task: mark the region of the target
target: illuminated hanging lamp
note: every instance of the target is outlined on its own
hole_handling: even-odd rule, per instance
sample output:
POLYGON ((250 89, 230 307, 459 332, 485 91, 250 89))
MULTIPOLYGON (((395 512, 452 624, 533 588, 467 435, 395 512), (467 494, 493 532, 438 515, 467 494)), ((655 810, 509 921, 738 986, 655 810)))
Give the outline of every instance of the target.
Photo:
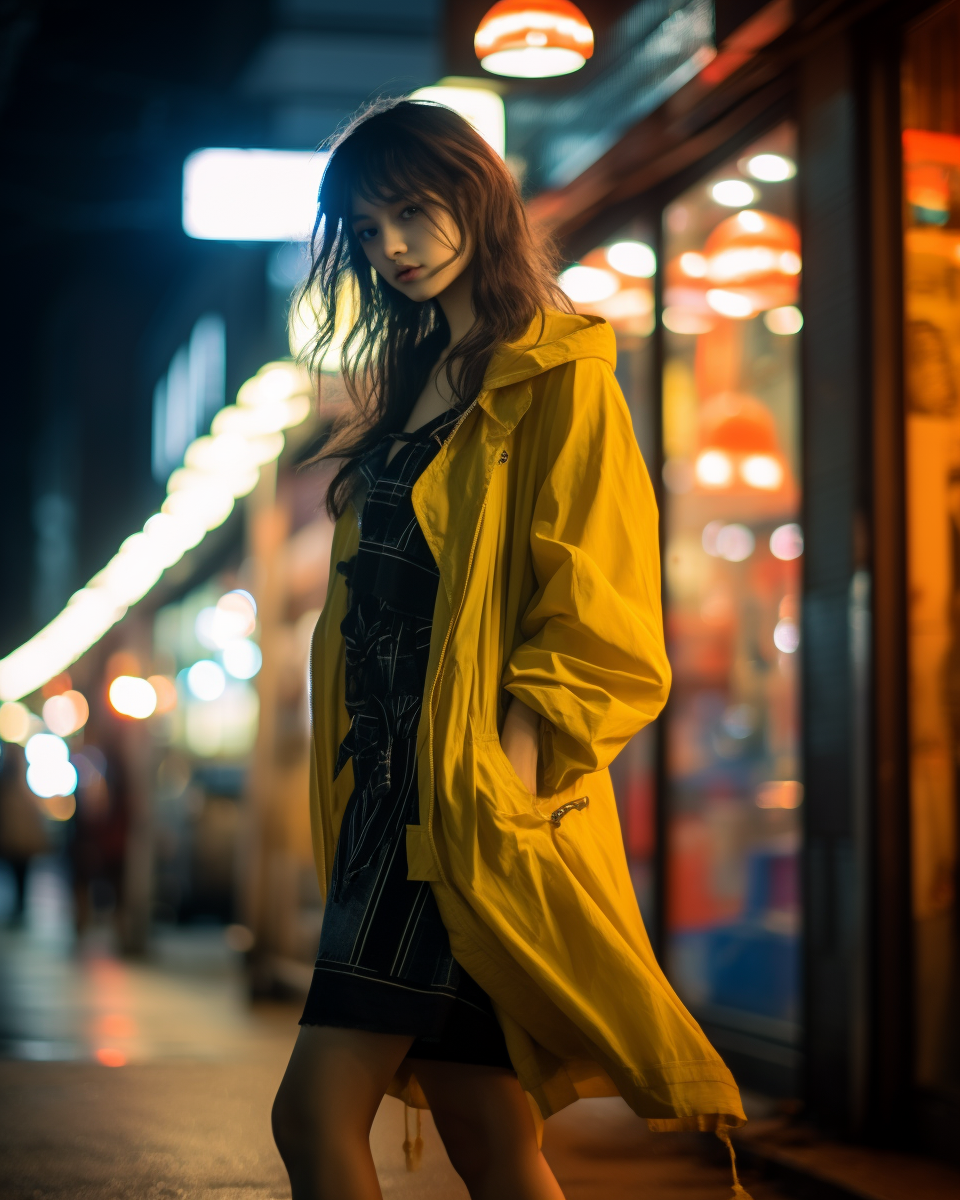
POLYGON ((593 54, 594 40, 592 28, 582 12, 567 0, 499 0, 484 16, 475 34, 475 50, 482 67, 491 73, 518 78, 542 78, 569 74, 580 69, 593 54))
POLYGON ((793 223, 769 213, 753 209, 746 209, 720 223, 707 238, 703 251, 706 279, 710 285, 705 295, 708 305, 721 316, 736 319, 748 319, 772 308, 795 304, 797 300, 801 265, 799 232, 793 223))
POLYGON ((693 467, 697 489, 709 492, 726 491, 778 493, 790 486, 789 469, 779 445, 775 421, 769 409, 753 396, 737 393, 725 393, 714 397, 702 407, 700 415, 700 447, 693 467))

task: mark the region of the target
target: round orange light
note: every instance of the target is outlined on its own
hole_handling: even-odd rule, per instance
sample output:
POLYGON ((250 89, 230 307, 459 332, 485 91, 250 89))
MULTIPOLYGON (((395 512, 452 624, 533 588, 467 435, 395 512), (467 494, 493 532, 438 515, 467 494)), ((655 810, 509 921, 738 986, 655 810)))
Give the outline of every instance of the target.
POLYGON ((593 54, 594 40, 592 28, 583 13, 568 0, 499 0, 484 16, 475 34, 475 50, 482 67, 494 74, 524 78, 541 78, 568 74, 581 68, 593 54))
POLYGON ((735 454, 756 455, 779 455, 779 449, 776 426, 772 413, 762 402, 747 394, 725 393, 714 397, 703 405, 701 412, 701 444, 704 449, 720 450, 735 454))

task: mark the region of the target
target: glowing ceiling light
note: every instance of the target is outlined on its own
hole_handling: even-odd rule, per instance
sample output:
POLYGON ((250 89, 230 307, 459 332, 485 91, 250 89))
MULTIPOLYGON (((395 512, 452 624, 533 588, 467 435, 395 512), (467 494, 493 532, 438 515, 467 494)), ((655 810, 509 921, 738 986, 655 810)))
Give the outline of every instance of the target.
POLYGON ((774 557, 783 561, 793 561, 802 555, 804 546, 802 530, 797 523, 789 523, 775 528, 770 537, 769 546, 774 557))
POLYGON ((763 319, 764 324, 771 333, 782 336, 794 335, 803 328, 803 317, 800 309, 795 306, 789 305, 772 309, 765 313, 763 319))
POLYGON ((768 182, 780 182, 793 178, 797 172, 796 164, 790 159, 784 156, 770 153, 764 153, 750 157, 745 164, 745 169, 753 178, 768 182))
POLYGON ((620 285, 616 275, 609 271, 599 268, 589 267, 577 264, 561 272, 559 279, 560 285, 569 298, 576 303, 586 304, 606 300, 618 291, 620 285))
POLYGON ((318 193, 323 170, 329 155, 323 152, 250 149, 210 148, 196 151, 185 160, 183 167, 182 227, 189 237, 210 240, 251 241, 305 241, 310 237, 316 217, 318 193))
POLYGON ((568 74, 580 69, 593 54, 594 40, 592 28, 580 9, 566 0, 499 0, 481 20, 475 35, 475 50, 482 67, 494 74, 523 78, 541 78, 568 74))
POLYGON ((606 247, 605 256, 610 266, 622 274, 639 278, 652 278, 656 272, 656 256, 651 247, 638 241, 622 241, 606 247))
POLYGON ((777 490, 783 482, 784 472, 782 466, 773 456, 764 454, 754 454, 746 457, 740 465, 740 475, 749 486, 759 490, 777 490))
POLYGON ((112 681, 108 690, 108 699, 115 712, 123 716, 139 720, 149 718, 157 708, 157 693, 147 679, 131 676, 121 675, 112 681))
POLYGON ((188 466, 174 470, 167 483, 168 494, 159 513, 149 517, 142 532, 130 535, 103 569, 70 598, 65 608, 34 636, 0 660, 0 701, 18 701, 63 671, 93 645, 149 591, 167 569, 231 515, 235 498, 246 495, 258 482, 261 466, 277 458, 284 448, 283 430, 306 420, 312 407, 309 375, 293 363, 273 362, 266 365, 239 390, 236 407, 250 413, 251 425, 237 413, 239 423, 214 431, 214 436, 198 439, 187 448, 188 466))
POLYGON ((703 486, 713 488, 721 488, 729 485, 733 476, 733 467, 730 457, 724 452, 717 450, 708 450, 701 453, 698 457, 695 464, 695 475, 697 479, 703 486))
POLYGON ((745 319, 754 316, 754 307, 752 301, 747 297, 739 293, 722 289, 708 289, 705 297, 708 305, 716 312, 723 316, 734 319, 745 319))
POLYGON ((710 193, 715 202, 726 207, 735 207, 740 208, 753 203, 757 196, 756 190, 748 183, 742 180, 730 179, 716 182, 710 189, 710 193))
POLYGON ((505 110, 502 98, 489 88, 442 85, 421 88, 409 94, 410 100, 424 100, 443 105, 464 117, 502 159, 505 153, 505 110))

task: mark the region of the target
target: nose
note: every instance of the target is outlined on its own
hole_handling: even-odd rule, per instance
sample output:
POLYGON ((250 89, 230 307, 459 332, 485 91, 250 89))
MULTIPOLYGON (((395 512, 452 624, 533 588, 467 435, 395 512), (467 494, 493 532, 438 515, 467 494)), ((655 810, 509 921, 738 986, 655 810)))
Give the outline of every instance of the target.
POLYGON ((384 254, 390 259, 396 259, 407 252, 407 245, 398 227, 391 223, 384 225, 383 232, 384 254))

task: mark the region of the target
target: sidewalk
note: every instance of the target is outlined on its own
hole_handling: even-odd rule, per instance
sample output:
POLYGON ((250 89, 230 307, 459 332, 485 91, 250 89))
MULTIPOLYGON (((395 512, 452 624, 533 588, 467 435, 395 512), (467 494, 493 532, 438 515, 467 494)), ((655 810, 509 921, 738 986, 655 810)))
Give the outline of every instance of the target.
MULTIPOLYGON (((67 918, 66 897, 54 871, 34 876, 27 928, 0 935, 0 1200, 127 1200, 131 1197, 173 1197, 188 1200, 280 1200, 289 1196, 288 1182, 270 1135, 269 1110, 297 1030, 298 1005, 247 1004, 239 962, 217 928, 160 933, 150 962, 126 963, 113 956, 105 933, 76 949, 67 918)), ((729 1200, 731 1174, 722 1148, 711 1135, 654 1135, 620 1100, 591 1100, 571 1105, 545 1125, 544 1150, 569 1200, 729 1200)), ((781 1122, 753 1120, 740 1137, 743 1182, 755 1200, 776 1200, 783 1196, 856 1197, 872 1200, 945 1200, 960 1196, 960 1175, 934 1163, 828 1144, 781 1122)), ((466 1191, 448 1162, 429 1115, 425 1113, 423 1168, 408 1174, 403 1161, 403 1105, 386 1098, 376 1120, 371 1140, 385 1200, 468 1200, 466 1191)))

